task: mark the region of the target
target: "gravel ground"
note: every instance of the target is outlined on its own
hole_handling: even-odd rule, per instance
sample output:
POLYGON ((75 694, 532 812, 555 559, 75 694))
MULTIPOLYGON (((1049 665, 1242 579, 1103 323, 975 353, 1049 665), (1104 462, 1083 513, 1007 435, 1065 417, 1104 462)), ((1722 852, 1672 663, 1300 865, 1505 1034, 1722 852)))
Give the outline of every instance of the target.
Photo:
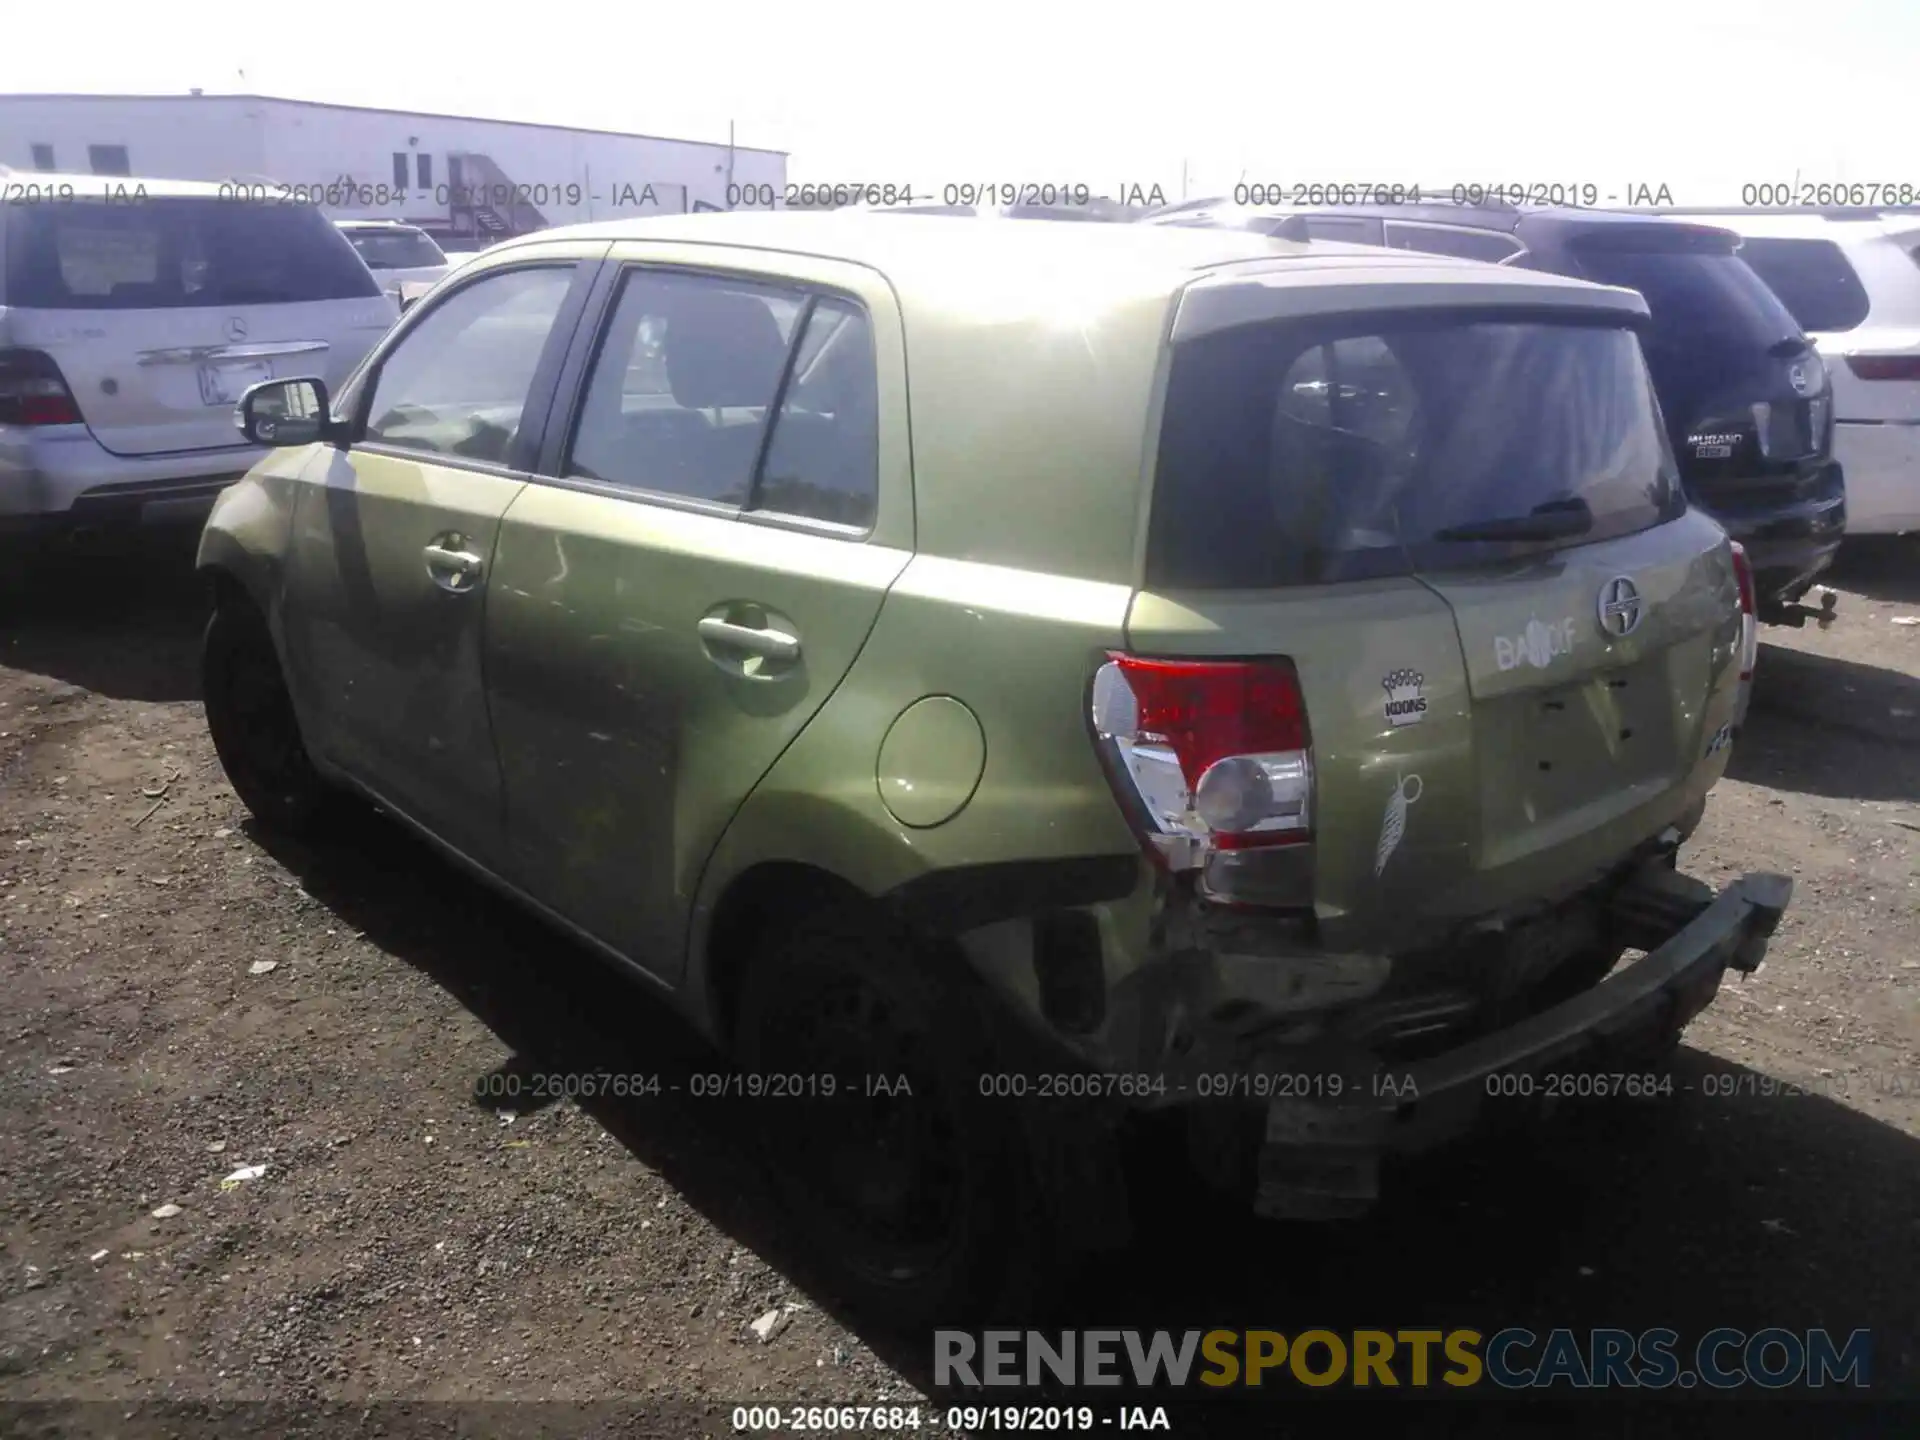
MULTIPOLYGON (((736 1104, 676 1096, 548 1102, 525 1094, 542 1072, 689 1073, 718 1065, 661 1006, 370 815, 349 842, 312 852, 256 830, 219 773, 194 693, 200 602, 180 546, 157 545, 129 559, 57 567, 0 618, 0 1401, 268 1400, 313 1413, 326 1402, 550 1400, 639 1403, 639 1434, 727 1433, 736 1402, 909 1403, 932 1383, 929 1337, 882 1333, 809 1298, 805 1259, 784 1249, 736 1104)), ((1679 1094, 1570 1116, 1517 1144, 1481 1143, 1418 1166, 1369 1221, 1306 1234, 1219 1214, 1181 1192, 1151 1196, 1145 1237, 1044 1309, 1049 1326, 1627 1326, 1872 1329, 1874 1393, 1920 1399, 1920 1057, 1920 624, 1920 548, 1884 544, 1846 557, 1840 622, 1829 631, 1767 632, 1755 713, 1685 864, 1707 879, 1768 867, 1795 875, 1797 897, 1760 975, 1726 985, 1678 1060, 1679 1094)))

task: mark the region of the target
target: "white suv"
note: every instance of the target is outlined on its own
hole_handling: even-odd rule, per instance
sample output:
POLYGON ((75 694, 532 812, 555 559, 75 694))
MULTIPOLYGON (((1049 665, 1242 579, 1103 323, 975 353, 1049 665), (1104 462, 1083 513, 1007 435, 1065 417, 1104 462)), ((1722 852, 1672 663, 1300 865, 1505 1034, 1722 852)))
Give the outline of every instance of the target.
POLYGON ((1848 535, 1901 533, 1920 529, 1920 213, 1741 213, 1716 214, 1714 222, 1743 236, 1740 255, 1778 295, 1827 361, 1833 380, 1835 419, 1833 453, 1845 472, 1848 535))
POLYGON ((262 454, 235 430, 234 405, 246 387, 277 374, 322 375, 332 386, 343 380, 397 317, 397 309, 344 237, 313 207, 235 198, 236 185, 16 172, 0 173, 0 535, 204 517, 218 491, 244 473, 262 454))
POLYGON ((386 291, 404 305, 423 294, 449 272, 453 263, 431 236, 416 226, 393 220, 345 220, 335 222, 386 291))

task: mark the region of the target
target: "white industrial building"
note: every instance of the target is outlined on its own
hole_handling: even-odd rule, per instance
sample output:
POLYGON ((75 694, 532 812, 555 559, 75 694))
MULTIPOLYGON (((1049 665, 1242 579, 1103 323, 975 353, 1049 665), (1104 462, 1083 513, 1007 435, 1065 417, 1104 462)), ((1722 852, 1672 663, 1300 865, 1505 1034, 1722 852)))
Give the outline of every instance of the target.
POLYGON ((244 182, 273 197, 312 198, 333 218, 390 218, 417 224, 443 239, 483 241, 555 225, 643 213, 758 207, 784 189, 787 156, 781 151, 560 126, 239 95, 194 94, 186 95, 0 95, 0 169, 244 182))

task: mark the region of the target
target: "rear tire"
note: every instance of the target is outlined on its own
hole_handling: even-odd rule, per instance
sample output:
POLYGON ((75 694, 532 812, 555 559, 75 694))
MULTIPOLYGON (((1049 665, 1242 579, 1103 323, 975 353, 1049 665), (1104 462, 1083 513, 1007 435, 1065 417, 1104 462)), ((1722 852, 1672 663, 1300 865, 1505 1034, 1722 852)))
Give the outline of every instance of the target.
POLYGON ((807 1257, 839 1298, 878 1322, 906 1327, 964 1324, 1002 1296, 1013 1265, 1016 1202, 1024 1173, 1011 1103, 982 1097, 981 1077, 994 1069, 986 1013, 969 977, 943 973, 945 961, 891 926, 843 912, 816 915, 765 946, 749 970, 736 1035, 737 1058, 749 1074, 786 1077, 834 1076, 834 1098, 763 1098, 754 1102, 771 1184, 807 1257), (870 1075, 895 1090, 903 1077, 912 1094, 868 1095, 870 1075))
POLYGON ((275 829, 293 835, 312 835, 332 813, 337 794, 314 768, 303 741, 270 634, 263 618, 251 604, 230 594, 222 596, 204 633, 202 656, 203 699, 210 736, 229 782, 255 817, 275 829))

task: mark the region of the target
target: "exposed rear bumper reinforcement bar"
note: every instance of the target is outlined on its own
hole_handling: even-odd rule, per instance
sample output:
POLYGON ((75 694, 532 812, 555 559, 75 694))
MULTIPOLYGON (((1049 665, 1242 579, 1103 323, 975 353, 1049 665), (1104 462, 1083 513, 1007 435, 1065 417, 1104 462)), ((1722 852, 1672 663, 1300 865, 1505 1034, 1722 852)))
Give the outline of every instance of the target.
POLYGON ((1710 1002, 1728 968, 1750 974, 1758 968, 1793 891, 1790 878, 1768 872, 1745 875, 1717 893, 1655 861, 1623 887, 1615 903, 1624 938, 1650 952, 1582 994, 1435 1057, 1344 1077, 1339 1100, 1285 1098, 1269 1103, 1259 1164, 1256 1210, 1271 1218, 1331 1218, 1362 1213, 1377 1196, 1379 1164, 1389 1154, 1423 1150, 1473 1129, 1492 1093, 1529 1089, 1520 1079, 1552 1071, 1590 1070, 1614 1058, 1631 1063, 1636 1052, 1676 1031, 1710 1002))

